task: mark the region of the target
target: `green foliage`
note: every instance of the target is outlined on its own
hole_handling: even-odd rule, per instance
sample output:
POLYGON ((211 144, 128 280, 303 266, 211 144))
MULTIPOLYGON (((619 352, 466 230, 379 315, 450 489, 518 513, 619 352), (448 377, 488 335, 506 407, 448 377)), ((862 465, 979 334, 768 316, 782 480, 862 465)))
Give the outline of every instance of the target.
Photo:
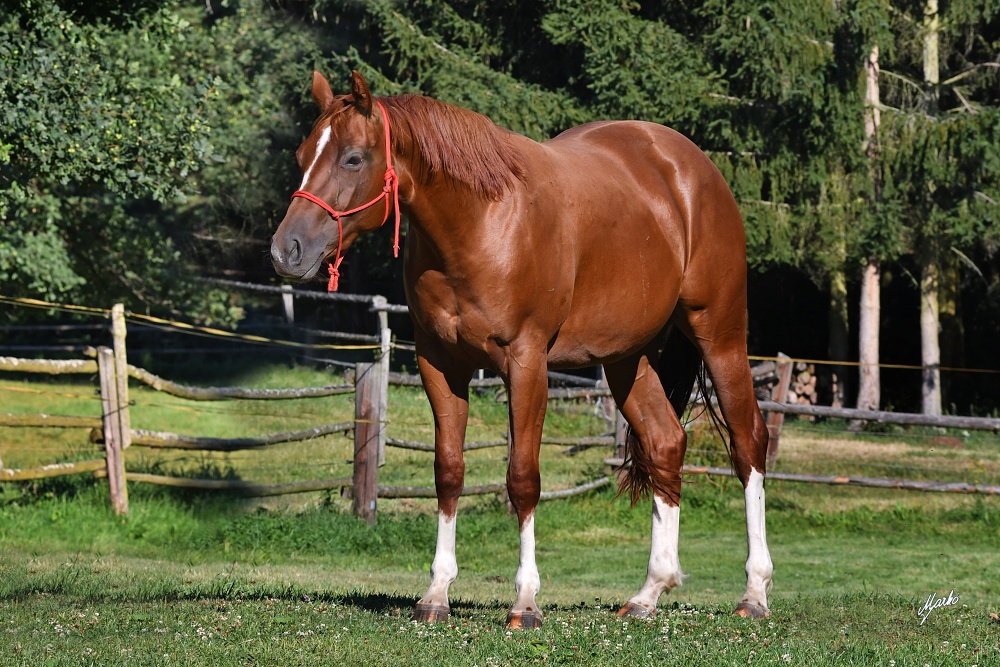
POLYGON ((0 283, 8 293, 38 295, 46 299, 57 299, 63 294, 84 283, 83 279, 72 270, 72 260, 56 225, 49 223, 37 231, 9 227, 0 228, 0 283))
MULTIPOLYGON (((4 154, 0 186, 0 276, 8 293, 58 298, 82 288, 94 267, 84 265, 77 253, 94 242, 80 227, 94 224, 124 199, 147 199, 159 205, 182 196, 184 177, 206 159, 209 127, 199 107, 213 95, 212 80, 199 72, 172 73, 170 63, 182 45, 187 24, 167 9, 146 15, 146 22, 118 28, 102 23, 79 23, 72 14, 52 2, 23 3, 20 13, 6 14, 0 26, 0 92, 4 154)), ((131 243, 130 261, 138 266, 143 255, 169 256, 170 250, 149 237, 126 234, 131 243)))
MULTIPOLYGON (((551 90, 516 78, 489 65, 490 56, 498 50, 493 37, 476 24, 462 18, 447 3, 440 0, 428 0, 412 6, 407 14, 402 13, 394 3, 382 1, 369 3, 367 19, 378 29, 378 47, 388 58, 380 78, 375 70, 361 66, 364 74, 373 73, 376 81, 387 84, 387 92, 407 91, 429 95, 486 114, 498 124, 540 140, 548 138, 562 130, 590 119, 591 115, 577 105, 568 93, 559 89, 551 90)), ((353 50, 350 56, 361 59, 358 50, 353 50)))
POLYGON ((191 26, 173 12, 161 11, 148 17, 148 23, 118 30, 103 24, 77 24, 72 15, 51 2, 42 11, 31 15, 9 14, 3 24, 0 48, 5 144, 9 145, 0 215, 6 220, 15 215, 24 223, 70 216, 62 201, 70 193, 98 190, 130 198, 147 197, 163 202, 182 194, 179 180, 204 161, 208 148, 206 138, 210 128, 200 112, 201 103, 215 94, 211 77, 190 70, 179 73, 170 67, 183 47, 183 34, 191 26))
POLYGON ((1000 107, 976 113, 930 118, 918 113, 895 116, 887 130, 895 140, 886 144, 884 158, 888 175, 885 197, 895 201, 907 221, 911 244, 915 247, 917 239, 933 238, 942 250, 953 246, 968 251, 986 237, 996 242, 1000 209, 996 203, 1000 188, 1000 107))
POLYGON ((114 3, 85 3, 23 2, 0 23, 0 171, 0 277, 4 293, 102 305, 121 299, 135 309, 151 309, 225 324, 241 317, 221 290, 207 290, 192 279, 218 263, 245 261, 249 252, 256 259, 267 224, 246 224, 255 217, 273 223, 283 205, 292 165, 291 152, 301 134, 294 121, 311 67, 323 62, 314 36, 307 29, 290 30, 293 19, 258 2, 204 17, 204 7, 164 1, 123 14, 114 3), (275 145, 288 159, 283 162, 270 158, 275 145))
POLYGON ((880 140, 882 169, 885 175, 885 200, 906 224, 901 236, 911 252, 930 242, 938 256, 952 247, 968 253, 981 246, 995 247, 1000 216, 1000 85, 1000 72, 994 62, 1000 49, 1000 6, 996 3, 975 3, 957 2, 942 6, 939 37, 940 85, 926 82, 923 69, 923 42, 927 29, 922 26, 923 5, 902 3, 896 10, 893 28, 895 39, 894 57, 883 65, 884 81, 883 101, 887 104, 880 140))
POLYGON ((581 55, 580 72, 571 74, 570 83, 584 84, 592 96, 586 102, 598 118, 641 119, 669 125, 695 136, 704 133, 699 123, 707 119, 704 108, 710 101, 707 96, 722 86, 698 47, 662 20, 646 20, 634 14, 631 4, 614 0, 586 3, 558 0, 550 3, 551 12, 543 18, 542 26, 554 44, 568 46, 581 55))

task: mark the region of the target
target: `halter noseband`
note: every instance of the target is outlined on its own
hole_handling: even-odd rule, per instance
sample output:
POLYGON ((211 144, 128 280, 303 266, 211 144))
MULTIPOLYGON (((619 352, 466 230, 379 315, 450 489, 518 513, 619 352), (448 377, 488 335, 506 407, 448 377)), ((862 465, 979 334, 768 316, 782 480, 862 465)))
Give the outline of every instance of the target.
POLYGON ((387 113, 382 103, 376 100, 383 116, 386 158, 386 169, 384 177, 385 184, 380 194, 365 204, 346 211, 337 211, 320 198, 304 190, 298 190, 293 193, 292 199, 299 197, 309 200, 324 209, 338 223, 338 243, 335 260, 329 264, 329 274, 328 291, 332 292, 338 290, 339 276, 339 267, 343 258, 341 254, 343 235, 341 217, 359 212, 372 206, 381 199, 385 198, 385 215, 381 225, 388 219, 390 207, 389 195, 391 191, 395 206, 394 257, 398 257, 400 224, 400 212, 398 202, 398 177, 392 165, 389 122, 387 113))

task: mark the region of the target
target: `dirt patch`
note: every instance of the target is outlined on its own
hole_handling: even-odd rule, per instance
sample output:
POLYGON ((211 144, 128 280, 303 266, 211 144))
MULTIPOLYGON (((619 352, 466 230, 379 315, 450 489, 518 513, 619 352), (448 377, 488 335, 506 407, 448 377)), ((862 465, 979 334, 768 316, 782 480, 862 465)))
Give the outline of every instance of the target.
POLYGON ((935 447, 955 449, 964 449, 964 443, 960 438, 943 436, 941 437, 932 438, 927 444, 931 447, 935 447))
MULTIPOLYGON (((807 434, 790 434, 781 438, 778 463, 799 462, 806 464, 812 461, 842 461, 846 464, 883 464, 891 466, 901 466, 952 474, 962 474, 975 473, 990 476, 1000 473, 1000 459, 997 455, 965 450, 960 440, 957 447, 953 441, 958 438, 934 438, 919 446, 888 439, 882 442, 847 438, 814 437, 807 434)), ((980 482, 993 483, 988 479, 975 479, 980 482)))
POLYGON ((919 449, 906 443, 895 441, 875 442, 863 440, 824 438, 796 435, 790 437, 783 434, 780 442, 779 459, 790 456, 797 458, 815 457, 844 458, 868 460, 887 460, 910 455, 919 449))

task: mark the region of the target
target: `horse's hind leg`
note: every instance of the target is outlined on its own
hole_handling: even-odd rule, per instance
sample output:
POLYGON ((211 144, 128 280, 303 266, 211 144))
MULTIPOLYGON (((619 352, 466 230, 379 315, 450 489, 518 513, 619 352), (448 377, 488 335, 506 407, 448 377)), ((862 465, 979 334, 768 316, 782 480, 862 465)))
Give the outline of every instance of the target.
POLYGON ((440 352, 434 342, 422 341, 418 332, 418 363, 424 387, 433 411, 435 431, 435 482, 438 501, 438 523, 437 546, 431 568, 432 583, 426 593, 416 604, 413 620, 429 622, 442 622, 448 619, 450 611, 448 589, 459 573, 455 551, 457 503, 464 486, 464 462, 463 449, 468 416, 468 384, 472 373, 458 370, 440 352))
POLYGON ((618 612, 620 616, 648 617, 654 615, 660 595, 681 584, 683 577, 678 558, 679 508, 681 485, 681 468, 686 447, 686 436, 647 353, 643 353, 605 366, 609 388, 633 430, 632 437, 638 436, 638 442, 631 442, 631 479, 638 484, 651 486, 653 499, 650 555, 645 582, 639 591, 618 612))
POLYGON ((682 323, 699 349, 709 372, 730 439, 731 453, 735 471, 745 490, 748 548, 746 592, 736 610, 737 615, 760 618, 769 616, 767 597, 771 584, 773 568, 766 540, 764 480, 768 434, 755 397, 747 356, 745 299, 721 298, 708 308, 687 311, 686 323, 682 323))

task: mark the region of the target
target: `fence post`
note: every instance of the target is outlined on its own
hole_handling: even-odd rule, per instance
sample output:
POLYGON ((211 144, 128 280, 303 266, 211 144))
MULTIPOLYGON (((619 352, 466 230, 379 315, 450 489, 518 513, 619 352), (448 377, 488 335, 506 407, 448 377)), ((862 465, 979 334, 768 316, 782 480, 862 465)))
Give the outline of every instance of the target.
POLYGON ((294 325, 295 321, 294 306, 294 295, 292 285, 285 284, 280 287, 284 314, 286 320, 286 324, 290 325, 294 325))
POLYGON ((628 428, 628 423, 620 411, 616 409, 615 430, 615 456, 624 460, 626 453, 627 436, 628 428))
MULTIPOLYGON (((791 359, 786 355, 779 352, 776 368, 776 373, 778 377, 778 383, 772 391, 772 401, 780 403, 786 403, 790 385, 793 366, 791 359)), ((780 412, 770 412, 767 417, 767 425, 769 438, 768 443, 766 464, 770 470, 776 462, 778 453, 779 441, 785 415, 780 412)))
MULTIPOLYGON (((388 325, 388 312, 385 308, 388 300, 382 296, 374 296, 372 300, 372 306, 377 312, 380 341, 380 354, 379 361, 382 367, 382 380, 379 390, 380 411, 383 417, 388 415, 388 392, 390 367, 391 331, 388 325)), ((378 467, 385 465, 386 431, 383 422, 378 434, 378 467)))
MULTIPOLYGON (((614 456, 620 459, 624 459, 626 452, 626 448, 627 422, 621 412, 617 408, 614 398, 609 396, 601 399, 603 415, 605 419, 613 425, 613 431, 615 440, 614 451, 614 456)), ((602 364, 600 368, 598 388, 608 388, 606 372, 602 364)))
POLYGON ((119 303, 114 305, 111 312, 113 344, 118 407, 117 413, 119 418, 121 431, 120 443, 123 451, 131 446, 131 426, 130 421, 128 379, 128 368, 126 346, 126 339, 127 331, 123 305, 119 303))
POLYGON ((118 515, 128 514, 128 499, 124 468, 120 412, 121 406, 119 399, 114 354, 111 349, 103 346, 98 349, 98 364, 102 405, 103 432, 106 452, 106 463, 112 507, 118 515))
POLYGON ((356 391, 355 396, 355 425, 353 491, 353 513, 357 516, 366 519, 371 526, 376 523, 378 452, 379 432, 384 428, 380 397, 380 389, 382 382, 382 363, 356 363, 355 374, 356 391))

